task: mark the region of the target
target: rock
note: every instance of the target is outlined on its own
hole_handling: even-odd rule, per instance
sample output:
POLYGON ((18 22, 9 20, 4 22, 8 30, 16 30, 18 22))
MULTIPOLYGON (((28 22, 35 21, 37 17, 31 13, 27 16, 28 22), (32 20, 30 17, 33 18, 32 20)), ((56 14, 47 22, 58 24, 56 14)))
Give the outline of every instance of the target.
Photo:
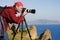
POLYGON ((30 32, 32 39, 38 38, 37 33, 36 26, 33 25, 31 30, 30 31, 30 32))
POLYGON ((39 39, 42 40, 52 40, 51 33, 49 29, 47 29, 40 35, 39 39))
MULTIPOLYGON (((30 31, 31 38, 34 39, 38 38, 37 33, 36 26, 33 25, 30 29, 29 31, 30 31)), ((30 36, 28 34, 25 36, 30 36)))

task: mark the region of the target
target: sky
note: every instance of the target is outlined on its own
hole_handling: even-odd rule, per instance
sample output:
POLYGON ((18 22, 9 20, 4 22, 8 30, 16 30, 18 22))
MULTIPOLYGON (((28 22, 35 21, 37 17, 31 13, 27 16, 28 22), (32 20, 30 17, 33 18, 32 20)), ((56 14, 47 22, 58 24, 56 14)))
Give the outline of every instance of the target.
POLYGON ((23 3, 25 8, 30 9, 36 9, 36 13, 35 14, 29 13, 25 16, 27 21, 33 21, 42 19, 53 20, 60 21, 60 0, 0 0, 0 5, 3 6, 7 5, 8 6, 12 6, 15 2, 19 1, 23 3))

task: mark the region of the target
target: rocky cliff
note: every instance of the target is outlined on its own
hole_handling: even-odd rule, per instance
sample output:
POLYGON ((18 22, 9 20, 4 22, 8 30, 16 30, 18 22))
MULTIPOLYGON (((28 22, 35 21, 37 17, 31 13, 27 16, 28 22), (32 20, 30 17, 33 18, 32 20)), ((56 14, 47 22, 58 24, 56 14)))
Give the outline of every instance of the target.
MULTIPOLYGON (((30 29, 29 31, 30 31, 31 38, 34 39, 38 38, 37 33, 36 26, 33 25, 30 29)), ((30 36, 28 34, 25 36, 30 36)))
POLYGON ((47 29, 40 35, 39 39, 42 40, 52 40, 52 38, 51 33, 49 29, 47 29))

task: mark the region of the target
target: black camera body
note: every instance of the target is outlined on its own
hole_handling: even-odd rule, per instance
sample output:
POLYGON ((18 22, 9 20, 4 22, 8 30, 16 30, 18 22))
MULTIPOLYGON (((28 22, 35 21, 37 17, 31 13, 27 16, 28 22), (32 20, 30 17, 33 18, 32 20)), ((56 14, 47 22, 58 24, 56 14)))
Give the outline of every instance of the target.
POLYGON ((23 8, 22 11, 22 13, 25 11, 29 13, 35 14, 36 10, 34 9, 29 9, 23 8))

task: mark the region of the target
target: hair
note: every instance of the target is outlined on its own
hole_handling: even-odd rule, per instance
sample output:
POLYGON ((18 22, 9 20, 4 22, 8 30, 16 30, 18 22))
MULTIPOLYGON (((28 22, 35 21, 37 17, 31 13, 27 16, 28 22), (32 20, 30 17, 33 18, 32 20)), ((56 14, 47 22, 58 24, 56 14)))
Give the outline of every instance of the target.
POLYGON ((13 5, 14 9, 16 6, 17 5, 13 5))

